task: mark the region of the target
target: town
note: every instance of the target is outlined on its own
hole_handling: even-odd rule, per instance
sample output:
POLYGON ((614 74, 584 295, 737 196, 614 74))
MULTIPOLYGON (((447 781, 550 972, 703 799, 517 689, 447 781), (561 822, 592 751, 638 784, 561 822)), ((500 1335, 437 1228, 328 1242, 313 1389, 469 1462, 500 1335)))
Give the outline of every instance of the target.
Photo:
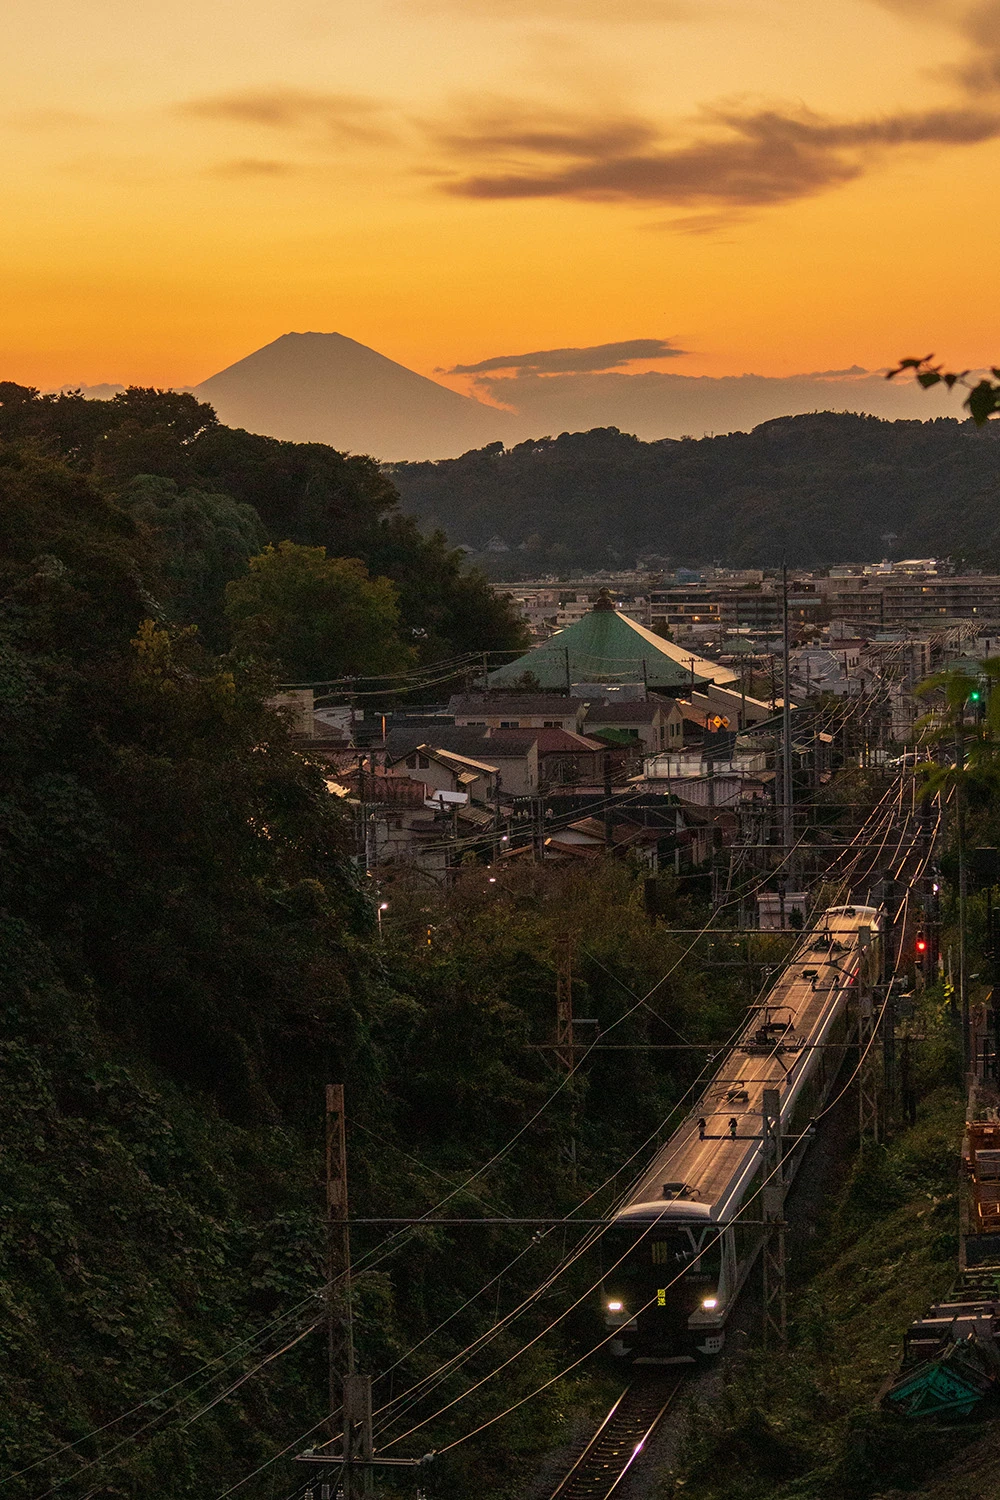
MULTIPOLYGON (((289 687, 275 700, 293 714, 296 730, 329 769, 329 787, 353 813, 359 864, 382 882, 407 865, 446 885, 471 861, 502 864, 524 859, 571 863, 627 848, 649 873, 715 868, 722 848, 783 842, 782 777, 786 752, 792 789, 815 791, 849 758, 871 767, 898 764, 917 739, 913 726, 925 709, 913 690, 933 673, 951 668, 972 670, 1000 649, 1000 577, 954 575, 945 562, 924 561, 786 574, 706 569, 699 580, 639 574, 498 588, 518 607, 535 643, 523 654, 495 666, 485 659, 456 668, 447 699, 409 709, 398 690, 354 700, 334 687, 289 687), (787 687, 789 741, 782 740, 787 687)), ((760 908, 769 912, 773 896, 761 895, 760 908)))

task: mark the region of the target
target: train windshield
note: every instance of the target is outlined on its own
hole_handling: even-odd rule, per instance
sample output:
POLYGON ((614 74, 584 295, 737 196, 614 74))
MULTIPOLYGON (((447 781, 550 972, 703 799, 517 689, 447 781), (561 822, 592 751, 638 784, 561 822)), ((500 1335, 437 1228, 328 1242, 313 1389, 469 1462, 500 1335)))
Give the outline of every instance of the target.
POLYGON ((665 1227, 641 1225, 615 1226, 602 1239, 602 1256, 605 1285, 623 1296, 638 1296, 648 1292, 651 1286, 661 1287, 665 1281, 717 1285, 721 1269, 721 1235, 717 1227, 665 1227))

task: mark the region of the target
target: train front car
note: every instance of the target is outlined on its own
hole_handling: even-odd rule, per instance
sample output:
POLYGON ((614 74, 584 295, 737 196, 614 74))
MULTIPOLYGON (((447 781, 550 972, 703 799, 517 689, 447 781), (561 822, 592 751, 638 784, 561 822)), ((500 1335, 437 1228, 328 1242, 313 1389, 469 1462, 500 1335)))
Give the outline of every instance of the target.
POLYGON ((792 1180, 810 1135, 810 1121, 822 1110, 847 1051, 848 1000, 868 954, 875 963, 879 912, 872 907, 846 906, 826 911, 796 945, 796 950, 762 1005, 758 1005, 693 1111, 654 1158, 602 1238, 602 1307, 613 1353, 640 1363, 674 1363, 718 1354, 723 1346, 726 1323, 762 1243, 763 1122, 764 1090, 776 1091, 779 1100, 784 1182, 792 1180))
MULTIPOLYGON (((612 1354, 631 1357, 636 1363, 687 1361, 721 1352, 733 1272, 732 1237, 711 1221, 709 1206, 676 1196, 668 1202, 634 1203, 623 1210, 603 1238, 605 1319, 608 1327, 619 1331, 612 1344, 612 1354)), ((684 1184, 667 1184, 668 1192, 684 1193, 684 1184)))

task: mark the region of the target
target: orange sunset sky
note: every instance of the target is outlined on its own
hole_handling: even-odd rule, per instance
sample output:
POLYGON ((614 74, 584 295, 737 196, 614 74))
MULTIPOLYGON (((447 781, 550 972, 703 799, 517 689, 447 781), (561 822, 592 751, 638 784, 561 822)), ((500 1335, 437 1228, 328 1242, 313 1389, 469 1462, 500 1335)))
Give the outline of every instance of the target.
POLYGON ((689 374, 788 373, 884 363, 931 350, 965 366, 1000 361, 1000 324, 993 278, 1000 171, 1000 0, 299 0, 86 0, 6 0, 3 57, 4 230, 0 245, 4 311, 0 376, 43 386, 66 382, 195 383, 290 329, 339 330, 423 373, 508 353, 661 336, 690 352, 662 367, 689 374))

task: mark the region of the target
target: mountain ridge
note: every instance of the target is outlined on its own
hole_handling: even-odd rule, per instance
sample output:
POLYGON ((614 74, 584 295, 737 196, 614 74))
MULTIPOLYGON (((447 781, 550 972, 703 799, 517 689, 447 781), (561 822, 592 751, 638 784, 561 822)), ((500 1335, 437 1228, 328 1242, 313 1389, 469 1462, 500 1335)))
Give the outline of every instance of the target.
POLYGON ((449 457, 512 436, 513 423, 508 414, 453 391, 340 333, 288 332, 195 386, 194 394, 213 405, 223 423, 286 440, 327 443, 341 451, 375 454, 381 460, 449 457))
POLYGON ((440 526, 456 543, 468 546, 497 578, 531 577, 567 568, 631 567, 640 555, 691 565, 717 561, 736 566, 819 565, 870 560, 891 548, 896 556, 949 556, 1000 566, 1000 427, 976 430, 971 422, 948 418, 896 420, 846 413, 822 412, 771 419, 743 434, 646 442, 612 427, 531 440, 509 449, 488 448, 438 463, 397 463, 388 469, 405 505, 427 531, 440 526))

